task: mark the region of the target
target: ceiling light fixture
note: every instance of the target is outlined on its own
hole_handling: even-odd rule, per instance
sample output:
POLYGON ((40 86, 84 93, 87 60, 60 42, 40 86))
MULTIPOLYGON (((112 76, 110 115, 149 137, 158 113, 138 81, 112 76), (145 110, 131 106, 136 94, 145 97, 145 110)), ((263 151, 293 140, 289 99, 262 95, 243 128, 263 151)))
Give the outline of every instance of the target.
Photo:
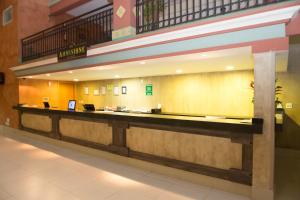
POLYGON ((208 55, 203 53, 201 53, 200 56, 203 57, 208 57, 208 55))
POLYGON ((143 65, 147 63, 145 61, 141 61, 140 64, 143 65))
POLYGON ((50 77, 52 75, 50 74, 46 74, 46 76, 50 77))
POLYGON ((182 70, 181 69, 177 69, 176 72, 178 74, 182 73, 182 70))
POLYGON ((234 69, 236 67, 232 66, 226 66, 226 70, 228 70, 229 71, 234 69))
POLYGON ((73 80, 73 81, 78 82, 80 80, 76 78, 74 79, 73 80))
POLYGON ((72 74, 73 72, 74 71, 69 71, 68 73, 72 74))
POLYGON ((116 78, 120 78, 120 76, 118 75, 113 76, 116 78))
POLYGON ((31 79, 34 77, 32 76, 27 77, 30 79, 31 79))

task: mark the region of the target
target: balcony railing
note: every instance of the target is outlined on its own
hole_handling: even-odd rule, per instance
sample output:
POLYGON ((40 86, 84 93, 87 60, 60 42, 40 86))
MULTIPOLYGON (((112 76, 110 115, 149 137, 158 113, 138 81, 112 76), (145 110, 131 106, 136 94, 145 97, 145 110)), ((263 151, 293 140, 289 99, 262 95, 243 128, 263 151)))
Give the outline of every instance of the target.
POLYGON ((263 6, 269 4, 285 1, 283 0, 137 0, 136 6, 137 20, 137 28, 136 30, 138 34, 155 30, 162 28, 193 21, 211 17, 242 10, 263 6))
POLYGON ((22 62, 26 61, 31 60, 50 55, 55 54, 61 49, 64 49, 70 46, 84 43, 88 46, 97 44, 109 41, 111 41, 112 37, 112 27, 113 11, 112 4, 109 4, 102 7, 96 9, 77 17, 57 25, 33 35, 26 38, 22 40, 22 62))

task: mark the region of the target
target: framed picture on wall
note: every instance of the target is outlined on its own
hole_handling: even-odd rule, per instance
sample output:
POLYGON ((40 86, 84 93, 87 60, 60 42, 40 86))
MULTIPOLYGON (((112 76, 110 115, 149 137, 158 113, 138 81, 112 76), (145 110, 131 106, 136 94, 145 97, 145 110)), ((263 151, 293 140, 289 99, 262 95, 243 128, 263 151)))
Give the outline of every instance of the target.
POLYGON ((126 86, 122 86, 122 94, 127 94, 127 87, 126 86))
POLYGON ((115 86, 113 92, 115 96, 118 96, 119 94, 119 87, 117 86, 115 86))
POLYGON ((99 96, 100 94, 100 93, 99 89, 94 89, 93 94, 95 96, 99 96))
POLYGON ((89 94, 89 88, 88 87, 84 87, 84 94, 87 95, 89 94))
POLYGON ((101 88, 101 94, 104 95, 106 94, 106 88, 107 87, 103 86, 101 88))

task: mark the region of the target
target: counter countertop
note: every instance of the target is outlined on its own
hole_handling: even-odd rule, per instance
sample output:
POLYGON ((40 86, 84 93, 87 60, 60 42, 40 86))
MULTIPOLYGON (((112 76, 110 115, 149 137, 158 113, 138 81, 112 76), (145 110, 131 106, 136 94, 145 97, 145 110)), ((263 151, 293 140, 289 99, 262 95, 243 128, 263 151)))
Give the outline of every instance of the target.
POLYGON ((19 110, 24 112, 28 112, 40 114, 57 114, 62 115, 81 116, 85 117, 105 119, 110 120, 118 120, 127 121, 130 123, 149 123, 163 125, 170 125, 175 126, 196 128, 213 129, 236 132, 257 133, 262 133, 262 128, 263 120, 256 118, 239 118, 231 118, 212 116, 191 116, 171 114, 160 114, 136 113, 124 112, 102 111, 72 111, 53 109, 47 109, 35 107, 27 107, 15 106, 14 109, 19 110))

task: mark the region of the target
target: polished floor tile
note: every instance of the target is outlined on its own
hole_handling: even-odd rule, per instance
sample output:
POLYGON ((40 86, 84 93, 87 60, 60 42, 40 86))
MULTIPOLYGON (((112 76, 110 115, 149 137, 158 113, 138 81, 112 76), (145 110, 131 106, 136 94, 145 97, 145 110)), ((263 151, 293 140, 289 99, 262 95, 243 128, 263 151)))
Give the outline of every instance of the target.
POLYGON ((95 157, 68 149, 55 146, 27 138, 22 137, 15 139, 11 139, 0 135, 0 200, 103 200, 190 200, 245 200, 249 198, 229 193, 224 192, 207 187, 191 183, 166 176, 157 174, 97 157, 95 157))

